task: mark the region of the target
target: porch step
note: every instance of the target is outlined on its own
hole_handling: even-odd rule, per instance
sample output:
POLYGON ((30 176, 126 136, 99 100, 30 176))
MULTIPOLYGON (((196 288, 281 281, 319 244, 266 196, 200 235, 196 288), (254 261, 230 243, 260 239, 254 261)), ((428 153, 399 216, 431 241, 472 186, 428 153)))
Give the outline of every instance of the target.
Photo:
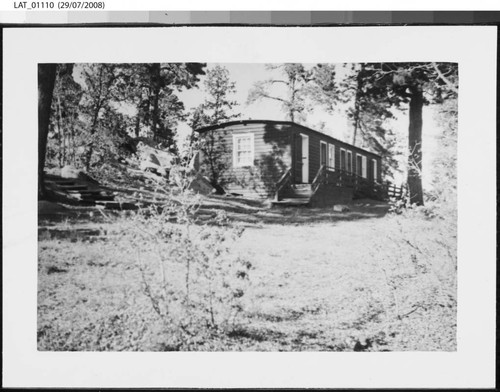
POLYGON ((290 188, 283 196, 285 197, 283 198, 296 199, 309 199, 312 195, 312 193, 311 184, 295 184, 290 187, 290 188))
POLYGON ((309 198, 285 198, 279 201, 272 201, 271 203, 273 207, 305 207, 309 205, 309 198))
POLYGON ((113 193, 110 192, 102 188, 98 185, 81 179, 68 179, 52 175, 47 175, 45 181, 47 189, 57 197, 68 202, 76 203, 80 205, 91 206, 99 205, 108 209, 129 209, 133 207, 122 203, 116 202, 113 193))
POLYGON ((291 187, 296 190, 311 190, 312 185, 310 184, 292 184, 291 187))

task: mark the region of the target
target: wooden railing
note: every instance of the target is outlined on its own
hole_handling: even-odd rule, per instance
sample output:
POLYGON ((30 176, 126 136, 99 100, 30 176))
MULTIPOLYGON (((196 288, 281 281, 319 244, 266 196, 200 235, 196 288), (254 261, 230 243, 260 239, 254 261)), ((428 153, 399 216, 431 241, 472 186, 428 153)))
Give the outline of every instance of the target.
POLYGON ((393 198, 400 199, 404 198, 404 197, 406 193, 406 186, 402 184, 402 185, 398 186, 388 181, 383 185, 383 187, 384 191, 387 198, 393 198))
POLYGON ((354 187, 358 181, 358 176, 341 169, 337 169, 323 165, 322 165, 319 170, 312 184, 321 183, 336 184, 337 186, 348 187, 354 187))
POLYGON ((282 195, 286 188, 291 186, 292 184, 292 170, 288 169, 279 180, 276 184, 276 188, 275 199, 276 201, 280 201, 282 199, 282 195))
MULTIPOLYGON (((321 165, 311 184, 311 188, 313 195, 317 191, 322 184, 334 184, 340 187, 353 188, 355 198, 361 198, 366 197, 383 200, 390 198, 394 198, 398 199, 403 198, 406 193, 405 185, 397 186, 389 182, 382 183, 377 181, 373 181, 345 170, 332 168, 325 165, 321 165)), ((282 176, 276 184, 275 200, 280 201, 287 192, 292 187, 293 183, 292 169, 288 169, 282 176)))
POLYGON ((314 194, 321 184, 335 184, 336 186, 353 188, 355 197, 367 197, 384 200, 390 197, 401 198, 404 194, 404 186, 397 187, 392 184, 386 185, 390 183, 383 184, 377 181, 373 181, 342 169, 338 169, 322 165, 312 183, 312 190, 314 194))
POLYGON ((316 175, 311 184, 311 187, 312 193, 315 193, 319 186, 327 181, 326 170, 327 172, 326 167, 325 165, 321 165, 316 175))

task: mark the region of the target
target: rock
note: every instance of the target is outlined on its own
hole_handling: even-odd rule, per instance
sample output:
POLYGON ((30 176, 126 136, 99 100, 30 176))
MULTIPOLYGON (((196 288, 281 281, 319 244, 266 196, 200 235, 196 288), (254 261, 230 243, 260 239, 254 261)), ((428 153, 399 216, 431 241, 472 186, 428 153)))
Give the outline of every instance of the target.
POLYGON ((160 166, 149 161, 141 161, 139 166, 141 171, 148 171, 159 174, 162 172, 159 170, 163 170, 160 166))
POLYGON ((150 163, 158 166, 162 166, 161 165, 156 155, 152 153, 149 153, 147 156, 146 160, 150 163))
POLYGON ((333 206, 333 210, 336 212, 346 212, 350 211, 349 207, 346 205, 341 204, 337 204, 333 206))
POLYGON ((77 178, 85 181, 88 182, 99 185, 99 182, 84 172, 83 171, 79 171, 78 176, 77 178))
POLYGON ((196 178, 197 175, 191 168, 180 165, 174 165, 169 171, 169 180, 170 184, 182 187, 186 180, 191 179, 191 181, 196 178))
POLYGON ((78 178, 78 176, 80 172, 78 169, 71 165, 67 165, 62 168, 60 173, 61 177, 66 178, 74 178, 72 179, 78 178))
POLYGON ((165 151, 151 147, 140 141, 137 146, 137 153, 140 162, 139 165, 140 170, 152 172, 159 175, 164 176, 168 178, 169 172, 172 166, 173 155, 165 151))
POLYGON ((60 171, 60 175, 62 178, 73 179, 78 179, 95 184, 99 184, 98 181, 97 181, 87 174, 71 165, 65 165, 60 171))
POLYGON ((207 195, 215 192, 215 190, 208 180, 200 174, 198 173, 194 179, 193 179, 189 185, 189 190, 190 188, 193 192, 198 193, 203 195, 207 195))

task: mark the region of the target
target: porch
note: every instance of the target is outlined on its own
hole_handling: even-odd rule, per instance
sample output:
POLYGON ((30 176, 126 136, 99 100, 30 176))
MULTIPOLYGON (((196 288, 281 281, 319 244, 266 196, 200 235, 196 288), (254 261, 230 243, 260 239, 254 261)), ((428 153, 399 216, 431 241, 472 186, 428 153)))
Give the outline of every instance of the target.
POLYGON ((376 200, 386 200, 390 197, 401 198, 404 194, 404 186, 397 187, 389 182, 383 183, 369 179, 348 171, 324 165, 321 166, 311 183, 296 183, 293 173, 293 169, 287 170, 277 183, 275 195, 273 202, 274 205, 294 206, 313 206, 322 207, 347 203, 355 199, 368 198, 376 200))

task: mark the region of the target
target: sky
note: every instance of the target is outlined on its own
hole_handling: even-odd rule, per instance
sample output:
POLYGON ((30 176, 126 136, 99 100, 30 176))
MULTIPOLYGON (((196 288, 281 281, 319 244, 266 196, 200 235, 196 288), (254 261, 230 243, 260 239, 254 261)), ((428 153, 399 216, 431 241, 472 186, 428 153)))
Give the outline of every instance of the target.
MULTIPOLYGON (((265 69, 265 64, 257 63, 220 63, 219 65, 228 69, 231 81, 235 82, 236 92, 232 98, 241 104, 236 107, 236 111, 241 113, 240 119, 281 120, 286 120, 286 115, 279 102, 267 98, 251 104, 246 103, 249 91, 256 82, 268 79, 273 76, 280 76, 279 71, 269 71, 265 69)), ((321 122, 326 123, 325 132, 338 139, 349 142, 351 137, 351 129, 345 113, 345 107, 339 107, 338 111, 332 115, 326 112, 323 108, 316 106, 313 113, 307 115, 306 122, 301 124, 317 130, 321 122)), ((437 145, 436 137, 440 131, 434 119, 434 107, 426 106, 423 111, 423 130, 422 134, 423 162, 423 186, 428 189, 431 187, 432 171, 432 163, 435 157, 437 145)), ((407 112, 396 112, 396 119, 391 121, 388 125, 401 139, 401 143, 405 146, 407 142, 409 121, 407 112)), ((202 88, 186 90, 178 94, 184 103, 187 110, 195 107, 202 103, 206 96, 202 88)), ((191 133, 191 128, 185 123, 181 123, 177 130, 180 141, 191 133)), ((395 175, 394 182, 399 183, 404 181, 404 173, 395 175)), ((218 64, 207 64, 207 70, 216 66, 218 64)), ((342 77, 342 71, 337 71, 338 77, 342 77)), ((203 86, 203 76, 199 86, 203 86)))

